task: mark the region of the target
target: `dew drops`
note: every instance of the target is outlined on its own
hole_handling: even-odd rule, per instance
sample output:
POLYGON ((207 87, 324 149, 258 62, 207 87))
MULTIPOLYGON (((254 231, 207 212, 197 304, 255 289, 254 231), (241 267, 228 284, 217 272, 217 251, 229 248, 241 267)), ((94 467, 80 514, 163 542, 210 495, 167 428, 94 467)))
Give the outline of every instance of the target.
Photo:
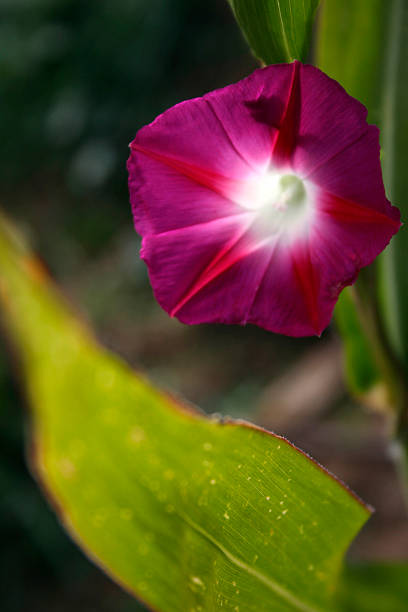
POLYGON ((104 509, 100 509, 92 518, 92 522, 94 526, 98 528, 103 526, 106 521, 107 517, 107 511, 104 509))
POLYGON ((266 499, 268 501, 270 501, 270 496, 267 496, 266 499))
POLYGON ((229 514, 226 512, 225 511, 224 515, 223 515, 226 520, 229 520, 230 518, 229 514))
POLYGON ((190 588, 194 591, 203 591, 207 588, 206 587, 202 579, 198 576, 191 576, 190 579, 190 588))
POLYGON ((98 515, 97 515, 93 517, 92 521, 94 526, 96 527, 100 527, 102 526, 104 521, 103 518, 98 515))
POLYGON ((208 500, 207 496, 208 492, 206 491, 204 491, 202 496, 200 496, 198 500, 198 504, 200 507, 207 506, 208 504, 208 500))
POLYGON ((58 464, 59 470, 63 477, 67 479, 71 479, 75 476, 76 472, 76 467, 72 460, 70 458, 66 457, 62 457, 59 462, 58 464))
POLYGON ((139 427, 135 426, 130 430, 129 434, 129 438, 132 443, 136 445, 140 444, 145 438, 145 432, 139 427))
POLYGON ((209 482, 212 486, 216 484, 216 479, 211 479, 209 482))
POLYGON ((203 449, 208 452, 209 451, 211 451, 213 447, 211 443, 209 442, 205 442, 203 445, 203 449))
POLYGON ((288 509, 284 509, 283 511, 282 509, 282 515, 286 515, 288 511, 288 509))

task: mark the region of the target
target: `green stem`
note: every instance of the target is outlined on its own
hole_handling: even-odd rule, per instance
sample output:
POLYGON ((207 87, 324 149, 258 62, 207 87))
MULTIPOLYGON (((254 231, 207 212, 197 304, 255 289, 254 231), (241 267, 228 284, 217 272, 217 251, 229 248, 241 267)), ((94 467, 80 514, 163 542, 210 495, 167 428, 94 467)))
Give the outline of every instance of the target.
POLYGON ((387 390, 387 403, 390 415, 395 419, 400 409, 400 399, 404 382, 404 375, 398 359, 388 341, 380 313, 375 289, 376 283, 376 270, 372 267, 362 270, 357 284, 350 288, 351 293, 362 328, 371 347, 374 360, 381 375, 387 390))

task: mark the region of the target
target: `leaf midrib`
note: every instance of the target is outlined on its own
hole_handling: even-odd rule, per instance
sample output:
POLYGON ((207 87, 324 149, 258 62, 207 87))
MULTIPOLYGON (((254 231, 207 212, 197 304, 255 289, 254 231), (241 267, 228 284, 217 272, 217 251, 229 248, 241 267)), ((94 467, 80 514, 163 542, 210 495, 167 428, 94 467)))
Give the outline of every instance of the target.
POLYGON ((256 579, 284 601, 292 605, 293 609, 302 612, 324 612, 320 607, 313 607, 306 603, 302 602, 299 598, 277 582, 249 565, 237 557, 233 554, 204 529, 197 524, 187 515, 178 512, 179 517, 191 528, 203 537, 228 559, 232 563, 240 569, 256 579))
POLYGON ((293 60, 293 59, 292 55, 290 51, 289 42, 286 33, 282 16, 281 8, 280 4, 280 0, 276 0, 276 4, 277 6, 282 35, 283 40, 287 56, 287 58, 289 62, 293 60))

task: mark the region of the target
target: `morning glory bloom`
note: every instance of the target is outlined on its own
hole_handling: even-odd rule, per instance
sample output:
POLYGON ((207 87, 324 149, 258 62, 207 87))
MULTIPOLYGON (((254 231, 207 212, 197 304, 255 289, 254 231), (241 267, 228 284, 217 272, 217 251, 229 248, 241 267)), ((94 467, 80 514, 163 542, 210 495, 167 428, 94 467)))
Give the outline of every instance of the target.
POLYGON ((366 124, 366 108, 347 94, 339 84, 314 67, 295 62, 260 69, 238 83, 179 104, 160 115, 154 122, 140 130, 131 144, 131 154, 128 162, 130 195, 136 229, 143 237, 141 256, 147 265, 154 293, 161 306, 171 315, 188 324, 211 322, 238 324, 252 323, 272 331, 294 336, 319 335, 329 323, 340 290, 356 281, 359 269, 370 264, 400 227, 398 209, 390 205, 385 195, 379 158, 379 133, 377 127, 366 124))

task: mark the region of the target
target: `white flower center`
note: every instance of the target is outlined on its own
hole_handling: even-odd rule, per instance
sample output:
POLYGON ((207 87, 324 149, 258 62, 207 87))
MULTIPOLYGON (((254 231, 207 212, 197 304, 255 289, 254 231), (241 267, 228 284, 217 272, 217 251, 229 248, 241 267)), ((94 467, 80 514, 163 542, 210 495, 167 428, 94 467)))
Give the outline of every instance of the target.
POLYGON ((284 237, 291 238, 307 231, 314 208, 314 192, 313 185, 308 181, 303 179, 294 173, 281 173, 274 171, 268 171, 263 177, 250 180, 250 188, 243 204, 245 208, 258 212, 257 227, 267 234, 280 234, 284 237))

